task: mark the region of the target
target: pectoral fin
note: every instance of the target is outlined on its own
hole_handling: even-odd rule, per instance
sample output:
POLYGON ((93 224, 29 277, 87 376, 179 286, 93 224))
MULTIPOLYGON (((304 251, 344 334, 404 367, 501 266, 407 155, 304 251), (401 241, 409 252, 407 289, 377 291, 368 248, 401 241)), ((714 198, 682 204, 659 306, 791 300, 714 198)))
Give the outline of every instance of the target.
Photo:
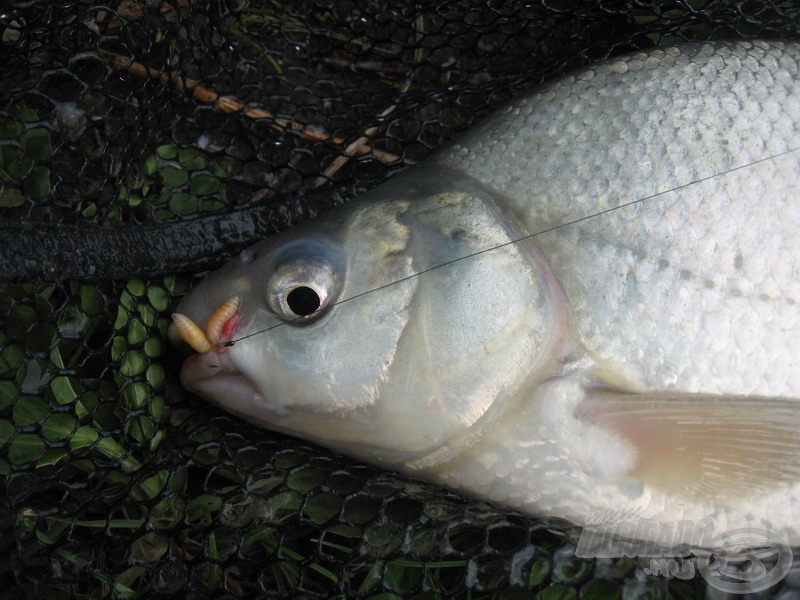
POLYGON ((800 401, 764 397, 669 393, 636 393, 610 388, 590 388, 578 409, 580 418, 614 432, 629 442, 637 454, 637 463, 629 475, 647 484, 710 499, 727 498, 734 494, 749 495, 765 493, 800 481, 800 401))

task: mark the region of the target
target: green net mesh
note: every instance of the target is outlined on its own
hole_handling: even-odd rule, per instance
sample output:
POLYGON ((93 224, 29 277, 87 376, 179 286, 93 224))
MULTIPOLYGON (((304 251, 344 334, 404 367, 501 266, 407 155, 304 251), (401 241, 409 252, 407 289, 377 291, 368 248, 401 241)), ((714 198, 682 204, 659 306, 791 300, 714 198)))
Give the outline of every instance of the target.
MULTIPOLYGON (((269 205, 275 232, 365 190, 425 156, 518 91, 582 64, 634 49, 689 40, 735 37, 799 37, 800 13, 796 2, 669 1, 399 2, 392 0, 351 1, 127 0, 105 3, 67 0, 56 2, 17 2, 0 10, 0 217, 6 223, 131 228, 269 205)), ((641 559, 575 559, 576 529, 564 523, 529 519, 350 461, 315 447, 251 427, 187 395, 177 380, 180 358, 165 342, 170 311, 202 273, 143 274, 127 281, 68 280, 55 283, 8 283, 0 286, 0 596, 13 598, 306 597, 431 598, 694 598, 707 593, 703 580, 645 576, 641 559)), ((800 595, 800 577, 790 575, 777 590, 787 598, 800 595)))

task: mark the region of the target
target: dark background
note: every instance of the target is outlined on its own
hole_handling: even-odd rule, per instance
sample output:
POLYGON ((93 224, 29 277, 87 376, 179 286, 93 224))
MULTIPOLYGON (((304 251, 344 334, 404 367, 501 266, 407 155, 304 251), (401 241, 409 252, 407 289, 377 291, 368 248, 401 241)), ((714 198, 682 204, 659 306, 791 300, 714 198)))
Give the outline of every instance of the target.
MULTIPOLYGON (((578 531, 564 523, 532 520, 361 465, 299 442, 254 429, 187 396, 177 381, 179 358, 164 342, 170 311, 203 272, 253 240, 311 217, 408 168, 518 92, 581 65, 632 50, 689 41, 736 38, 797 38, 800 27, 798 2, 646 1, 430 2, 190 1, 17 2, 0 9, 0 271, 23 281, 0 285, 0 597, 218 597, 531 598, 693 598, 705 595, 704 581, 645 577, 646 561, 575 559, 578 531)), ((781 583, 787 598, 799 594, 797 576, 781 583)))

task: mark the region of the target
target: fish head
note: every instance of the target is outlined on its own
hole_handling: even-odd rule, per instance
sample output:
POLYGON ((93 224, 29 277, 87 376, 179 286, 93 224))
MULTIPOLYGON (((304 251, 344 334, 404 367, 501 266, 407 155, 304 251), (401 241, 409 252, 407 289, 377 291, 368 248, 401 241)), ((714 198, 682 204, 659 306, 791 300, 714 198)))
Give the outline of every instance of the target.
POLYGON ((270 429, 294 435, 379 464, 394 465, 415 460, 448 445, 461 445, 471 429, 548 364, 563 344, 566 323, 556 281, 529 241, 515 242, 515 230, 497 210, 491 194, 464 180, 451 181, 437 173, 417 174, 415 186, 394 182, 335 212, 257 244, 202 281, 184 299, 177 310, 199 324, 207 322, 217 307, 234 295, 240 298, 234 329, 225 333, 233 344, 189 357, 182 366, 181 381, 187 389, 231 412, 270 429))

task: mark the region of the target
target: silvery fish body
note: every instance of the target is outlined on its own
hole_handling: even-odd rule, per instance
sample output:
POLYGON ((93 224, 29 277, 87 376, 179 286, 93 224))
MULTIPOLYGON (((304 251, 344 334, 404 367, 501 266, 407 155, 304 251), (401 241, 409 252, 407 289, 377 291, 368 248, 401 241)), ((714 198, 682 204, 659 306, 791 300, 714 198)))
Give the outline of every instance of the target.
MULTIPOLYGON (((184 300, 177 311, 202 324, 231 296, 241 301, 221 340, 238 340, 186 359, 181 378, 186 388, 254 422, 319 443, 355 457, 535 515, 556 515, 586 526, 602 511, 628 510, 662 523, 711 521, 716 533, 745 526, 769 529, 796 546, 800 541, 800 254, 800 46, 776 42, 731 42, 658 49, 609 60, 548 84, 516 100, 425 163, 333 213, 258 244, 203 281, 184 300)), ((673 535, 643 533, 662 542, 690 541, 673 535)))

